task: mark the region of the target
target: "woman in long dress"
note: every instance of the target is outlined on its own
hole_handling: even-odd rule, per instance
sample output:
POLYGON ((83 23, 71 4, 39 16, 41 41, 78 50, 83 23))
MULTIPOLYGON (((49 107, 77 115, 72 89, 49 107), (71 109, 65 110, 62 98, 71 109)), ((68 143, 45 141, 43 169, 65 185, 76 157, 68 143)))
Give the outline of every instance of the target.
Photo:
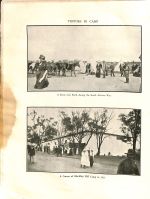
POLYGON ((47 69, 47 64, 45 60, 45 59, 40 61, 42 62, 40 63, 38 72, 36 74, 36 82, 34 88, 38 89, 42 89, 47 87, 49 84, 47 77, 48 70, 47 69))
POLYGON ((85 168, 86 167, 90 167, 89 155, 87 150, 83 150, 81 156, 81 167, 85 168))
POLYGON ((101 71, 102 65, 99 63, 97 63, 96 68, 96 77, 99 78, 101 77, 101 71))

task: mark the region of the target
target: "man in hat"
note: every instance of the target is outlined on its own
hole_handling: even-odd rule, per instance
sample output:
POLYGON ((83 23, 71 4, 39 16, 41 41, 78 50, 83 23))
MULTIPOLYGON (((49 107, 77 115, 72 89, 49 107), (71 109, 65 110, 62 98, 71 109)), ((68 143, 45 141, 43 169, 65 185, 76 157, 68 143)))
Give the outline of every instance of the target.
POLYGON ((140 175, 136 162, 134 159, 134 151, 131 149, 129 149, 127 154, 127 158, 124 160, 119 164, 117 174, 121 174, 132 175, 140 175))
POLYGON ((126 82, 124 83, 129 83, 129 75, 130 69, 129 71, 129 66, 125 63, 123 67, 124 75, 126 79, 126 82))

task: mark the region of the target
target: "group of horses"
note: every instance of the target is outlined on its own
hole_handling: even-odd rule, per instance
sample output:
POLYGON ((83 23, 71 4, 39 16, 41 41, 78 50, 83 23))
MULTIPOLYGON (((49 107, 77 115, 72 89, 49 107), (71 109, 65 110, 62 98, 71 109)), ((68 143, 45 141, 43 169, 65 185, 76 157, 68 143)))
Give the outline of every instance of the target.
MULTIPOLYGON (((76 76, 75 69, 77 67, 81 68, 80 67, 80 62, 78 61, 60 61, 56 62, 52 61, 53 62, 47 61, 46 60, 46 64, 48 72, 49 75, 60 76, 60 75, 65 76, 66 76, 66 72, 69 71, 71 72, 71 77, 73 73, 75 77, 76 76)), ((33 75, 37 70, 38 72, 39 66, 40 68, 40 63, 38 62, 28 62, 28 73, 32 73, 33 75)))
MULTIPOLYGON (((78 61, 56 61, 58 62, 50 61, 46 61, 47 71, 48 69, 48 75, 59 76, 67 76, 67 71, 70 71, 71 75, 72 77, 72 75, 76 76, 76 67, 80 68, 80 66, 81 62, 77 60, 78 61)), ((109 71, 111 75, 112 70, 114 70, 116 66, 116 63, 111 64, 111 65, 106 62, 102 61, 104 62, 97 62, 96 67, 96 69, 98 65, 101 65, 101 74, 103 74, 103 78, 104 77, 108 76, 109 71)), ((29 61, 28 64, 28 73, 34 74, 35 73, 39 70, 40 64, 40 62, 39 61, 33 62, 29 61)), ((133 64, 131 68, 131 72, 132 72, 134 76, 140 76, 141 74, 141 69, 137 64, 133 64)), ((84 65, 85 71, 83 72, 90 75, 91 73, 92 75, 92 67, 91 63, 85 62, 84 61, 84 65)), ((121 72, 121 64, 120 66, 120 74, 121 72)))

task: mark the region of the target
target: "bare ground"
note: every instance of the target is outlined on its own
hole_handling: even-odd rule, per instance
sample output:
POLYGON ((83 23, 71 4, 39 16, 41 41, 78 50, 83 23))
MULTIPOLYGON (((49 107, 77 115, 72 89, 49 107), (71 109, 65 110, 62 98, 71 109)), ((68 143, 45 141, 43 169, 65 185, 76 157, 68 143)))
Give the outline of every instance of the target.
POLYGON ((69 73, 68 73, 66 77, 59 76, 52 76, 48 78, 49 82, 49 86, 47 88, 41 89, 34 89, 34 85, 36 80, 35 75, 28 74, 28 91, 88 91, 109 91, 107 92, 115 91, 134 92, 141 92, 141 78, 130 75, 130 81, 129 83, 125 83, 125 77, 120 77, 120 74, 116 74, 116 76, 114 77, 108 76, 105 78, 96 78, 95 75, 77 74, 77 76, 76 77, 72 76, 72 78, 69 73))
MULTIPOLYGON (((38 171, 43 172, 68 172, 75 173, 73 172, 82 173, 88 173, 107 174, 113 174, 111 175, 117 174, 118 164, 125 158, 121 157, 105 156, 95 157, 94 162, 94 164, 92 168, 81 168, 80 165, 80 156, 70 156, 56 157, 56 156, 41 152, 37 152, 36 155, 35 163, 33 164, 32 165, 29 161, 29 157, 27 157, 27 171, 31 171, 34 172, 38 171)), ((138 161, 138 166, 140 170, 140 167, 139 163, 138 161)))

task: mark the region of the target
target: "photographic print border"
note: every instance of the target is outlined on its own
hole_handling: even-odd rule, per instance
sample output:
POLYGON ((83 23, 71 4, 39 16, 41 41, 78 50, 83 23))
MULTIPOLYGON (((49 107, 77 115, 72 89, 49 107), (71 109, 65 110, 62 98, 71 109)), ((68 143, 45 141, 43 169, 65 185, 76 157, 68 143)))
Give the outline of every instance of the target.
POLYGON ((84 109, 89 108, 89 109, 96 108, 94 109, 98 108, 103 109, 103 108, 110 109, 133 109, 140 110, 141 114, 141 134, 142 132, 142 109, 130 107, 126 108, 124 108, 118 107, 120 108, 112 107, 93 107, 89 106, 85 107, 81 107, 75 106, 77 107, 67 106, 62 107, 64 106, 30 106, 26 107, 26 147, 25 145, 26 149, 25 148, 26 152, 26 160, 25 158, 26 164, 26 172, 35 172, 40 173, 38 172, 47 173, 59 173, 57 174, 65 173, 69 174, 73 173, 78 174, 76 173, 80 174, 84 174, 101 175, 105 175, 122 176, 129 176, 133 177, 138 176, 136 177, 141 176, 142 176, 142 172, 141 174, 142 168, 141 170, 142 166, 142 160, 141 162, 142 158, 142 142, 141 137, 142 137, 140 133, 140 169, 139 171, 140 175, 130 175, 116 174, 118 173, 114 174, 100 173, 84 172, 86 171, 82 172, 56 172, 40 171, 28 171, 27 168, 27 158, 28 154, 27 149, 27 134, 28 118, 28 109, 33 108, 43 108, 41 109, 46 108, 44 109, 49 108, 53 109, 58 108, 56 109, 61 108, 65 109, 68 108, 72 109, 83 108, 84 109))
POLYGON ((141 37, 141 41, 140 39, 141 45, 141 78, 140 76, 141 80, 141 85, 139 91, 108 91, 110 90, 102 91, 93 91, 95 90, 91 91, 81 90, 82 91, 78 90, 42 90, 38 91, 34 90, 33 91, 29 91, 28 84, 28 67, 26 67, 27 69, 26 68, 27 80, 27 92, 33 92, 37 93, 44 92, 73 92, 71 93, 75 92, 80 93, 85 92, 89 93, 87 92, 94 92, 98 93, 103 92, 107 92, 114 93, 112 92, 131 93, 142 93, 142 74, 143 68, 142 64, 143 66, 142 57, 142 25, 30 25, 26 25, 26 29, 27 41, 27 63, 26 63, 28 66, 28 27, 33 26, 42 26, 40 27, 47 26, 57 26, 61 27, 62 26, 62 27, 67 26, 65 27, 72 26, 79 26, 83 27, 81 26, 89 27, 87 26, 97 27, 110 26, 114 27, 118 26, 121 27, 123 26, 128 27, 126 26, 131 27, 140 27, 141 37))

